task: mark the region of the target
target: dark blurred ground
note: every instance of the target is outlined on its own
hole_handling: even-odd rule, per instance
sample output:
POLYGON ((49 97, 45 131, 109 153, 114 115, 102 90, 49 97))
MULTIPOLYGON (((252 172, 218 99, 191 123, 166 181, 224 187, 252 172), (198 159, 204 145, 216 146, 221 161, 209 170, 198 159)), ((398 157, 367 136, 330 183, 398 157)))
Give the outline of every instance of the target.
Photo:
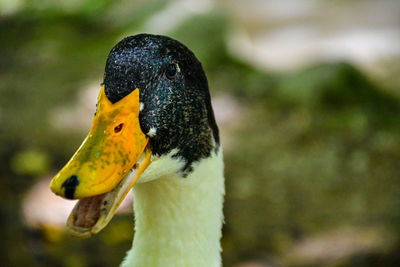
MULTIPOLYGON (((53 175, 68 159, 79 145, 89 128, 107 54, 114 44, 122 37, 144 31, 168 34, 189 46, 203 63, 208 76, 225 148, 227 192, 225 206, 226 221, 222 243, 225 266, 400 266, 400 55, 365 61, 365 57, 354 56, 358 50, 356 45, 344 57, 315 56, 292 65, 278 45, 282 61, 273 61, 267 52, 254 61, 261 51, 256 42, 246 50, 236 45, 244 43, 237 31, 247 32, 250 39, 259 29, 280 28, 276 25, 288 20, 281 8, 274 11, 277 17, 261 21, 262 14, 251 16, 251 5, 266 5, 261 1, 240 2, 203 1, 190 5, 184 2, 144 1, 21 1, 0 1, 0 185, 1 203, 0 210, 0 266, 117 266, 130 246, 133 233, 132 214, 119 215, 100 235, 87 240, 80 240, 67 236, 59 225, 44 221, 33 223, 25 220, 22 211, 26 194, 39 180, 53 175)), ((400 8, 395 1, 367 1, 368 7, 362 6, 359 10, 389 7, 396 15, 400 8)), ((371 25, 387 26, 379 13, 372 13, 371 25)), ((336 1, 338 10, 359 9, 345 1, 336 1)), ((336 20, 329 11, 327 17, 337 24, 344 20, 341 12, 336 20)), ((39 215, 51 209, 44 203, 42 209, 30 211, 39 215)), ((399 29, 400 21, 396 17, 389 26, 399 29)), ((308 47, 304 41, 301 46, 293 46, 294 52, 308 47)), ((315 23, 323 21, 324 15, 318 13, 315 23)), ((298 10, 313 2, 302 1, 298 10)), ((296 17, 299 24, 304 23, 304 17, 296 17)), ((393 46, 382 45, 388 52, 393 46)), ((398 32, 391 40, 398 41, 398 32)))

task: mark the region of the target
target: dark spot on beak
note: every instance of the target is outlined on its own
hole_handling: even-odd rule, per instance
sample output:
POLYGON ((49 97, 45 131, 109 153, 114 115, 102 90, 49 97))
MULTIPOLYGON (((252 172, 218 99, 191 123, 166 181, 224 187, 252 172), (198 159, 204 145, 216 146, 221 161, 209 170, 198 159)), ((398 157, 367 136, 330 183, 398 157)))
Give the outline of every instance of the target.
POLYGON ((121 131, 124 124, 122 123, 120 124, 114 128, 114 132, 117 133, 121 131))
POLYGON ((64 193, 65 197, 69 199, 73 199, 76 188, 79 184, 79 180, 78 176, 74 175, 72 175, 72 176, 65 180, 62 186, 64 189, 64 193))

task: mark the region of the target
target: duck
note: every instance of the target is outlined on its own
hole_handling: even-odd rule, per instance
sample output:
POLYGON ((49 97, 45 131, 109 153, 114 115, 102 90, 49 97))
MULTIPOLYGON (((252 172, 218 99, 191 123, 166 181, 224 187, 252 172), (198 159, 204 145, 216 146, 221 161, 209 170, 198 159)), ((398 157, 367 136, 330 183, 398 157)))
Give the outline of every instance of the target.
POLYGON ((223 151, 213 110, 207 78, 202 65, 191 50, 177 40, 161 35, 140 34, 124 38, 113 47, 107 57, 103 79, 90 132, 73 156, 51 181, 50 188, 57 195, 67 199, 79 199, 67 221, 67 229, 73 235, 84 238, 97 234, 110 222, 122 201, 132 188, 134 197, 134 234, 132 246, 121 263, 122 267, 143 266, 202 266, 206 267, 221 266, 221 243, 223 219, 224 179, 223 151))

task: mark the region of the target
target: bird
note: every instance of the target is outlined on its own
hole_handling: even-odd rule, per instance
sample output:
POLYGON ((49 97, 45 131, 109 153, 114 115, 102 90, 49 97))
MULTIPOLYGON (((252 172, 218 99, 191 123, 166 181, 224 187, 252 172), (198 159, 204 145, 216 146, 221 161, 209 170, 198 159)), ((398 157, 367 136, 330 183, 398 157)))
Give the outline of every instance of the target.
POLYGON ((221 266, 221 244, 223 217, 223 203, 225 193, 223 151, 213 110, 207 78, 202 65, 191 50, 178 41, 167 36, 147 34, 139 34, 123 38, 112 48, 106 60, 105 69, 91 129, 85 140, 69 161, 52 179, 50 187, 55 194, 68 199, 79 199, 67 221, 68 231, 75 236, 89 237, 101 231, 110 221, 127 193, 132 189, 134 197, 134 234, 132 246, 121 263, 122 267, 141 266, 208 266, 221 266))

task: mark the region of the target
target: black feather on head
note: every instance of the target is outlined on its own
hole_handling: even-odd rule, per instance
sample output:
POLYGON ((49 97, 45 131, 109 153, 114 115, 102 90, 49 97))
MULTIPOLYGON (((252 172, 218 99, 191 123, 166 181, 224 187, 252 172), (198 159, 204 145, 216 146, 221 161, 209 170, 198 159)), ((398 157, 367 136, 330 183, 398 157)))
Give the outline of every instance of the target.
POLYGON ((211 103, 207 79, 201 64, 190 50, 179 42, 168 37, 148 34, 140 34, 125 38, 112 49, 107 59, 104 78, 105 94, 112 103, 116 103, 138 87, 140 92, 140 101, 143 108, 140 112, 139 120, 142 129, 150 138, 150 143, 153 154, 160 156, 167 154, 175 148, 177 152, 174 156, 182 159, 186 162, 183 172, 184 176, 191 171, 193 162, 210 156, 213 150, 219 146, 219 135, 211 103))

